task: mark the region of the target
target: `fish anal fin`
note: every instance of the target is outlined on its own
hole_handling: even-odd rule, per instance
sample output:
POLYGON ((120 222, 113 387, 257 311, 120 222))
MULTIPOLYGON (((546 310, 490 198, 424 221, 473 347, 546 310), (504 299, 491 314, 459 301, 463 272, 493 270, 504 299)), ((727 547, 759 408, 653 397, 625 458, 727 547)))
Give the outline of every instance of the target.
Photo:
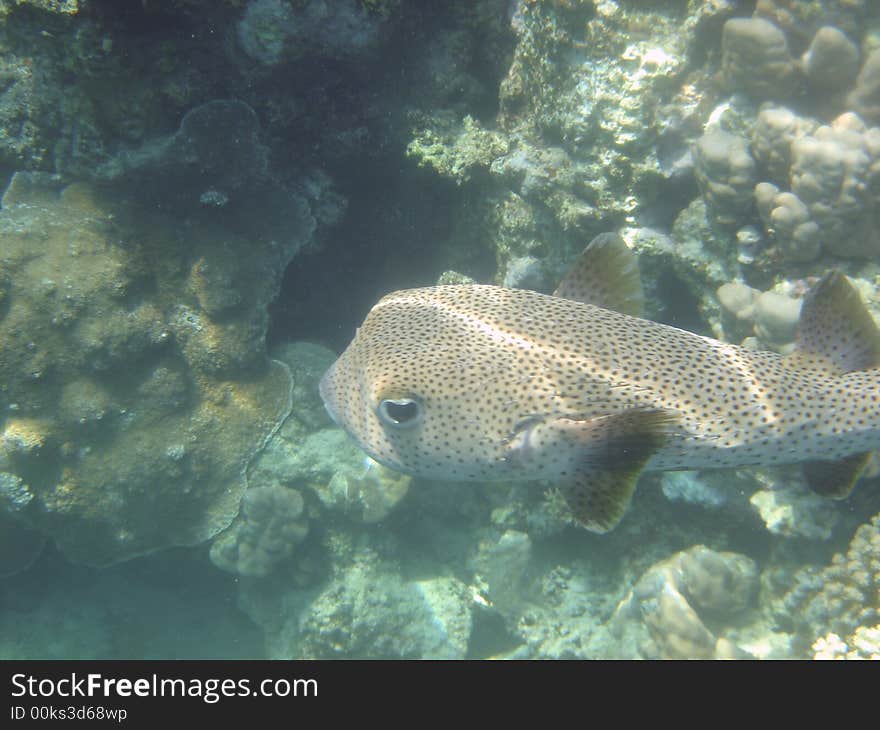
POLYGON ((614 471, 593 469, 580 472, 577 477, 562 484, 560 490, 577 522, 587 529, 600 534, 610 531, 620 522, 632 498, 639 474, 628 472, 622 474, 614 471))
POLYGON ((855 289, 840 271, 834 270, 825 275, 807 295, 802 306, 796 351, 793 355, 800 365, 839 372, 848 372, 880 366, 880 333, 872 317, 855 289))
POLYGON ((805 462, 802 466, 804 477, 811 490, 819 495, 833 499, 843 499, 849 496, 859 477, 865 469, 871 459, 872 451, 852 455, 835 461, 826 461, 816 460, 805 462))
POLYGON ((603 533, 613 529, 622 518, 633 495, 638 478, 650 458, 667 440, 671 431, 680 421, 679 413, 672 411, 649 409, 634 409, 623 413, 586 420, 556 424, 566 430, 569 438, 581 440, 583 451, 574 473, 560 483, 559 487, 577 521, 591 531, 603 533))
POLYGON ((619 234, 605 233, 597 236, 590 242, 554 292, 554 296, 594 305, 635 316, 642 316, 644 305, 644 294, 636 255, 630 250, 619 234))

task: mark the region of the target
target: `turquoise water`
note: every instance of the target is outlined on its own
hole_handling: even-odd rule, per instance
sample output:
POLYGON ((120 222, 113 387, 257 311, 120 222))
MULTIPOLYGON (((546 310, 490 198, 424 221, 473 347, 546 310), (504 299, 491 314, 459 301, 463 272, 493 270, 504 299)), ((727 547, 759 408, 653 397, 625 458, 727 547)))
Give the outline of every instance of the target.
MULTIPOLYGON (((400 474, 371 460, 326 412, 317 385, 379 299, 392 291, 441 283, 483 283, 552 293, 590 239, 617 232, 639 259, 647 318, 737 345, 789 355, 795 349, 803 296, 832 268, 843 272, 872 316, 877 314, 880 246, 880 10, 870 3, 653 2, 484 0, 438 4, 395 0, 121 3, 108 0, 0 2, 0 320, 0 658, 863 658, 880 656, 880 512, 875 463, 869 460, 852 492, 833 500, 810 491, 799 465, 643 474, 619 525, 604 535, 582 528, 554 482, 455 482, 400 474)), ((869 351, 855 358, 861 370, 876 366, 869 351)))

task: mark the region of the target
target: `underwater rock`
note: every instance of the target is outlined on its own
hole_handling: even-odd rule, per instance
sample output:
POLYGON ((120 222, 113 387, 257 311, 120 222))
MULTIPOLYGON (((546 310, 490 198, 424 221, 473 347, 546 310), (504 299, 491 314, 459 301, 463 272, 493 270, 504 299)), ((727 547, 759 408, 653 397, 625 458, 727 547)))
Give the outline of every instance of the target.
POLYGON ((687 316, 693 316, 694 308, 704 322, 716 321, 721 311, 715 293, 718 287, 732 279, 737 268, 735 239, 732 230, 714 225, 708 213, 706 202, 700 196, 685 207, 675 218, 671 235, 647 228, 623 230, 622 234, 638 255, 642 271, 652 271, 651 276, 643 276, 649 318, 657 318, 664 307, 676 307, 678 297, 687 302, 687 316), (664 279, 676 282, 672 296, 658 288, 664 279))
POLYGON ((615 635, 606 625, 605 619, 613 610, 620 592, 615 580, 609 578, 605 554, 602 560, 588 561, 577 559, 562 564, 548 563, 540 559, 533 560, 530 571, 540 570, 542 574, 534 585, 540 592, 533 592, 530 580, 519 598, 520 610, 518 614, 504 619, 513 638, 524 642, 505 657, 516 659, 581 659, 640 658, 634 643, 615 635))
POLYGON ((253 109, 240 100, 213 100, 192 109, 183 118, 176 133, 146 143, 139 149, 121 153, 95 171, 95 181, 130 185, 139 189, 139 194, 172 199, 184 195, 186 203, 195 209, 206 193, 224 196, 227 202, 239 195, 251 195, 253 188, 265 182, 268 175, 268 150, 260 141, 260 124, 253 109))
POLYGON ((311 490, 326 509, 348 515, 360 522, 375 523, 385 518, 407 494, 411 478, 387 468, 367 457, 341 429, 325 427, 330 421, 318 395, 317 384, 324 371, 335 360, 335 354, 325 348, 307 343, 292 343, 275 351, 284 360, 293 364, 295 376, 294 404, 291 416, 268 443, 249 469, 248 478, 251 485, 284 485, 311 490))
POLYGON ((247 55, 265 65, 274 65, 280 61, 285 50, 289 33, 288 26, 293 23, 294 13, 290 5, 280 0, 255 0, 247 5, 244 15, 238 26, 238 40, 247 55))
MULTIPOLYGON (((53 83, 48 77, 42 63, 34 63, 32 58, 1 54, 0 59, 0 138, 0 160, 13 169, 45 169, 51 165, 52 149, 57 132, 58 114, 53 95, 45 92, 45 88, 53 83)), ((3 15, 4 5, 0 2, 0 19, 3 15)))
MULTIPOLYGON (((551 245, 552 233, 557 224, 552 214, 541 204, 528 201, 516 192, 508 191, 503 194, 486 198, 482 203, 481 218, 485 223, 488 238, 486 242, 494 252, 500 281, 511 267, 520 268, 512 262, 518 260, 525 264, 531 259, 538 261, 543 272, 544 279, 558 277, 557 266, 561 267, 561 259, 565 253, 564 247, 551 245)), ((464 224, 471 228, 466 220, 464 224)))
POLYGON ((754 601, 758 580, 757 568, 753 560, 743 555, 729 552, 720 553, 703 546, 696 546, 680 553, 679 566, 682 590, 696 609, 721 614, 736 614, 745 610, 754 601))
POLYGON ((348 0, 336 0, 332 4, 320 0, 308 0, 294 5, 280 0, 250 0, 237 27, 237 37, 242 50, 251 58, 266 66, 273 66, 283 61, 291 61, 307 54, 340 59, 354 59, 375 49, 380 39, 383 26, 387 20, 387 12, 370 12, 371 5, 348 0))
MULTIPOLYGON (((0 512, 5 511, 11 515, 24 510, 35 497, 22 478, 13 473, 5 472, 0 472, 0 512)), ((10 436, 13 429, 7 428, 0 439, 0 463, 8 462, 11 455, 17 450, 11 442, 10 436)))
POLYGON ((330 509, 338 509, 353 514, 364 523, 374 523, 383 520, 407 494, 411 478, 407 475, 392 470, 372 460, 366 460, 361 469, 354 472, 347 470, 336 471, 325 489, 315 490, 324 505, 330 509))
POLYGON ((722 285, 716 292, 720 303, 724 310, 738 319, 749 321, 754 320, 754 301, 759 292, 753 288, 739 282, 730 282, 722 285))
POLYGON ((5 16, 18 6, 29 6, 40 11, 62 15, 74 15, 78 13, 83 3, 82 0, 0 0, 0 17, 5 16))
POLYGON ((301 632, 298 638, 300 656, 304 658, 459 659, 465 658, 472 628, 472 599, 469 589, 457 579, 444 577, 408 582, 365 559, 359 559, 329 584, 303 612, 301 619, 301 632))
POLYGON ((407 146, 406 154, 417 161, 420 166, 429 166, 442 176, 450 178, 460 185, 468 181, 477 170, 487 170, 492 162, 508 151, 509 142, 500 133, 484 129, 476 120, 469 116, 459 121, 447 115, 440 114, 427 120, 413 130, 413 137, 407 146))
POLYGON ((0 578, 5 578, 28 569, 39 557, 46 542, 45 536, 4 512, 0 508, 0 578))
POLYGON ((339 428, 326 428, 332 423, 319 396, 318 383, 326 370, 336 360, 336 354, 323 346, 307 342, 292 342, 277 346, 271 354, 289 366, 293 376, 292 409, 290 416, 249 467, 248 480, 252 486, 285 485, 311 491, 326 509, 348 515, 359 522, 374 523, 383 520, 407 494, 411 477, 390 470, 370 459, 339 428))
POLYGON ((290 370, 294 381, 292 393, 293 406, 290 417, 279 432, 279 436, 292 436, 291 431, 313 432, 332 424, 331 420, 325 409, 318 390, 318 384, 324 373, 337 357, 337 353, 322 345, 305 341, 277 343, 270 352, 271 357, 284 363, 290 370))
POLYGON ((731 658, 748 654, 722 635, 727 620, 750 606, 757 590, 757 569, 751 558, 735 553, 714 551, 702 545, 696 545, 649 568, 618 606, 610 623, 618 636, 633 631, 645 632, 640 649, 643 657, 676 659, 695 658, 731 658), (718 626, 713 630, 706 625, 718 626))
MULTIPOLYGON (((0 577, 6 577, 25 570, 39 557, 46 541, 45 536, 27 524, 25 516, 28 508, 35 496, 22 478, 13 473, 0 471, 0 577)), ((17 449, 10 441, 10 429, 7 429, 0 438, 0 467, 14 460, 14 455, 17 449)))
POLYGON ((471 277, 453 270, 446 270, 437 278, 437 285, 449 285, 472 284, 478 283, 471 277))
POLYGON ((55 181, 18 173, 9 187, 0 217, 0 280, 7 282, 0 318, 0 377, 6 386, 0 398, 0 448, 5 470, 26 481, 32 498, 20 519, 52 539, 69 559, 102 566, 169 546, 198 544, 226 527, 238 511, 246 465, 290 411, 290 381, 287 367, 265 356, 266 305, 274 295, 286 260, 310 239, 314 223, 303 208, 285 257, 278 250, 208 224, 192 226, 183 234, 177 221, 154 209, 141 207, 121 193, 96 192, 75 184, 58 193, 55 181), (203 268, 235 257, 237 305, 219 310, 204 298, 205 309, 188 292, 187 281, 193 266, 203 268))
POLYGON ((365 522, 377 522, 384 518, 407 493, 411 478, 375 462, 365 455, 341 429, 324 429, 309 436, 297 449, 285 470, 288 479, 293 483, 301 481, 314 492, 323 505, 330 510, 338 510, 365 522))
POLYGON ((679 501, 699 505, 708 509, 718 509, 726 503, 727 499, 723 490, 707 482, 697 472, 685 471, 683 472, 665 472, 660 477, 662 490, 665 497, 674 502, 679 501))
POLYGON ((801 484, 778 488, 757 490, 752 495, 749 500, 771 533, 785 537, 797 537, 822 541, 830 538, 836 525, 839 521, 839 515, 833 510, 829 509, 827 500, 807 490, 801 484))
POLYGON ((530 256, 512 258, 508 263, 502 284, 506 287, 530 289, 540 291, 546 287, 546 276, 539 260, 530 256))
POLYGON ((498 538, 487 538, 481 541, 471 566, 475 574, 475 581, 481 588, 482 594, 501 615, 509 618, 516 615, 522 610, 523 592, 522 581, 532 556, 532 544, 528 534, 514 530, 507 530, 498 538))
MULTIPOLYGON (((613 3, 595 5, 520 2, 510 6, 510 25, 516 37, 512 60, 500 85, 498 128, 490 148, 503 149, 490 166, 492 192, 500 199, 513 192, 535 208, 532 219, 549 210, 552 226, 538 240, 559 242, 548 246, 550 258, 522 246, 514 255, 536 255, 551 273, 564 266, 558 260, 573 252, 556 248, 574 247, 571 236, 583 237, 610 223, 637 225, 641 216, 669 204, 659 194, 664 180, 689 178, 688 147, 701 131, 700 107, 706 90, 701 82, 681 83, 687 74, 689 45, 704 42, 712 26, 732 10, 728 2, 670 7, 647 7, 613 3)), ((491 218, 484 225, 490 234, 505 224, 489 210, 491 218)), ((500 251, 498 280, 502 280, 509 257, 500 251)), ((440 139, 445 149, 455 148, 455 142, 440 139)))
POLYGON ((757 255, 765 245, 765 239, 762 233, 754 226, 747 225, 740 228, 736 231, 736 241, 738 250, 737 257, 737 261, 741 264, 750 264, 754 262, 757 255))
POLYGON ((846 0, 813 0, 806 2, 787 0, 758 0, 755 4, 755 15, 771 21, 786 33, 792 43, 800 47, 806 47, 814 35, 821 27, 831 25, 854 38, 858 37, 869 19, 874 8, 870 1, 860 0, 853 2, 846 0))
POLYGON ((270 574, 277 565, 289 557, 296 545, 303 541, 308 533, 308 524, 303 514, 303 498, 297 490, 276 486, 253 487, 245 491, 241 501, 240 513, 232 525, 214 539, 210 553, 211 560, 218 568, 243 576, 264 577, 270 574))

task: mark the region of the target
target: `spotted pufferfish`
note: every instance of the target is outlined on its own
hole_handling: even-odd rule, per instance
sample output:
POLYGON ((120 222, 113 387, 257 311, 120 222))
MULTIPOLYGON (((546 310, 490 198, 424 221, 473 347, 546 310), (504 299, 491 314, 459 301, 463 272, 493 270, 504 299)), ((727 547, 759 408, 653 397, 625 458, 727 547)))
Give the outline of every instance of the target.
POLYGON ((435 479, 476 481, 545 480, 559 487, 578 522, 596 532, 609 531, 621 520, 642 471, 703 469, 802 462, 807 484, 819 494, 838 499, 848 496, 880 438, 880 332, 852 286, 837 270, 827 273, 804 299, 796 350, 789 356, 751 350, 641 318, 644 299, 636 258, 618 235, 604 233, 593 240, 553 295, 488 285, 452 285, 402 290, 386 295, 372 308, 350 345, 321 379, 320 392, 327 411, 373 459, 397 471, 435 479))

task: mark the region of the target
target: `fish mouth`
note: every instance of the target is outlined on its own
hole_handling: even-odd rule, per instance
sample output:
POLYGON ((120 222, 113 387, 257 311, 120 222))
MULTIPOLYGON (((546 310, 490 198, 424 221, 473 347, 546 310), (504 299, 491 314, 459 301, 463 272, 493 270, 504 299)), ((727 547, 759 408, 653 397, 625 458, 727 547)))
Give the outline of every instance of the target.
POLYGON ((333 402, 335 393, 331 382, 335 369, 335 362, 325 373, 322 377, 319 383, 319 393, 326 411, 336 425, 340 425, 339 420, 333 406, 333 402))

